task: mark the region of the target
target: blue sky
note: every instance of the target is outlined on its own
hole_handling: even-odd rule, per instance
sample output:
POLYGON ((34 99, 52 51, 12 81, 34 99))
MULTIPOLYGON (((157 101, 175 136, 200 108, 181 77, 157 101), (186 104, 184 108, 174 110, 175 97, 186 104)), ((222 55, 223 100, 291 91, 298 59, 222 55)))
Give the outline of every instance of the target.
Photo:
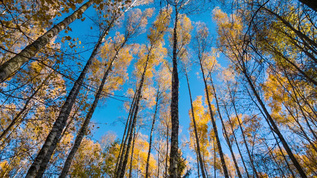
MULTIPOLYGON (((108 132, 116 133, 117 139, 121 140, 124 128, 124 124, 118 121, 127 118, 128 113, 123 108, 123 102, 112 98, 108 98, 105 100, 100 100, 98 106, 95 111, 92 118, 92 122, 96 123, 98 128, 94 130, 92 138, 95 140, 99 140, 102 136, 108 132)), ((83 50, 91 48, 94 41, 98 41, 98 32, 90 18, 95 19, 94 15, 95 13, 93 8, 89 8, 83 16, 86 17, 86 21, 77 20, 70 25, 73 31, 66 34, 62 33, 61 36, 68 35, 74 38, 78 38, 82 42, 81 46, 85 46, 83 50)), ((179 101, 179 107, 180 129, 182 131, 180 134, 180 141, 184 138, 189 139, 189 129, 190 118, 188 114, 190 107, 188 90, 185 75, 181 73, 179 75, 180 80, 179 101)), ((190 82, 193 99, 194 101, 198 95, 204 96, 204 86, 198 64, 194 54, 192 54, 192 61, 194 62, 189 73, 190 82)), ((212 9, 199 14, 189 15, 194 27, 195 23, 200 21, 206 23, 215 42, 216 37, 216 26, 212 19, 212 9)), ((146 43, 146 34, 144 34, 130 41, 140 43, 146 43)), ((125 84, 121 91, 115 91, 114 94, 119 95, 124 95, 129 87, 129 84, 125 84)), ((221 54, 217 61, 223 66, 227 66, 227 61, 221 54)), ((91 50, 81 54, 82 60, 84 61, 88 59, 91 52, 91 50)), ((118 30, 122 30, 119 28, 113 28, 109 36, 112 36, 118 30)), ((157 14, 157 11, 149 21, 150 26, 157 14)), ((133 68, 133 61, 128 71, 131 75, 133 68)), ((141 133, 148 135, 145 131, 150 131, 147 129, 141 133)), ((167 41, 165 47, 169 48, 167 41)), ((172 60, 167 57, 168 62, 172 60)), ((188 151, 184 150, 185 155, 188 151)), ((216 79, 218 77, 216 73, 215 75, 216 79)), ((72 87, 71 83, 68 87, 72 87)), ((126 98, 118 98, 122 100, 126 98)), ((172 22, 169 26, 172 27, 172 22)), ((220 128, 217 130, 221 132, 220 128)), ((226 146, 222 146, 226 149, 226 146)))

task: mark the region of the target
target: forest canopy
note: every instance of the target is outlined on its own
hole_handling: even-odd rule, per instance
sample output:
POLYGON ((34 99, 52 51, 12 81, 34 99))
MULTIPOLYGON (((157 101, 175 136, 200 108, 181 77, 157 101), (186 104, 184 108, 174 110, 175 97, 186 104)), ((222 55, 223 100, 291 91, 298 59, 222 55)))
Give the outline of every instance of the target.
POLYGON ((174 177, 240 177, 317 177, 317 1, 303 0, 112 0, 0 0, 0 177, 109 177, 113 178, 134 177, 174 177))

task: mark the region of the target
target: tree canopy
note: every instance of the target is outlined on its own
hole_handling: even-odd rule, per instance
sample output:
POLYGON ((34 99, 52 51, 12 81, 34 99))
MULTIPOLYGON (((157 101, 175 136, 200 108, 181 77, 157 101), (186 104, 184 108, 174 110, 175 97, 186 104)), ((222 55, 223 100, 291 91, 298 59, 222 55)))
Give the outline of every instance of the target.
POLYGON ((224 1, 190 0, 38 0, 1 0, 0 8, 0 177, 111 177, 115 178, 132 177, 172 177, 226 177, 317 177, 317 170, 317 2, 305 0, 228 0, 224 1))

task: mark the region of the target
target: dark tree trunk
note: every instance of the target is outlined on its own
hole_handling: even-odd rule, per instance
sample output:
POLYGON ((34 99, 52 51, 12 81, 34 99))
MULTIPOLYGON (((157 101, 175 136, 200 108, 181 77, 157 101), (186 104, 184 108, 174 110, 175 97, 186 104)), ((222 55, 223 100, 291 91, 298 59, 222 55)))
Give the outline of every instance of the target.
POLYGON ((131 153, 130 162, 130 163, 129 178, 132 178, 132 173, 133 159, 134 149, 135 145, 136 135, 137 134, 134 128, 133 140, 131 153))
POLYGON ((125 152, 127 139, 128 137, 128 133, 130 133, 131 125, 131 119, 133 111, 134 111, 135 106, 134 102, 135 103, 136 96, 135 94, 131 103, 131 106, 129 110, 128 118, 125 125, 124 133, 122 139, 120 148, 118 158, 116 163, 115 174, 115 175, 119 175, 118 174, 119 169, 121 169, 123 158, 123 156, 125 152))
POLYGON ((244 156, 243 156, 241 151, 240 148, 239 143, 236 137, 233 126, 233 122, 232 122, 226 106, 224 106, 226 112, 226 116, 227 115, 231 130, 232 134, 233 134, 234 140, 236 144, 239 154, 245 170, 248 178, 249 177, 250 177, 249 173, 244 160, 244 156))
POLYGON ((209 96, 209 92, 208 90, 206 78, 204 72, 202 61, 200 60, 202 60, 199 56, 199 60, 201 71, 203 78, 205 88, 205 92, 207 100, 209 110, 212 124, 214 133, 215 135, 216 140, 219 153, 221 161, 224 174, 225 177, 228 178, 229 178, 229 176, 223 153, 222 148, 218 134, 217 126, 215 121, 214 114, 212 110, 209 96))
POLYGON ((253 92, 263 111, 267 119, 266 120, 271 127, 272 127, 272 131, 275 132, 278 137, 282 143, 282 144, 284 148, 288 154, 298 172, 301 176, 301 177, 305 178, 307 177, 304 171, 299 163, 292 152, 291 149, 281 133, 275 122, 271 116, 266 108, 265 104, 264 104, 256 90, 253 83, 250 78, 246 71, 247 70, 244 70, 242 71, 253 92))
POLYGON ((92 116, 98 104, 98 102, 101 96, 103 88, 109 73, 111 71, 112 65, 117 55, 111 60, 111 61, 108 67, 106 65, 107 68, 104 74, 100 85, 99 86, 97 93, 95 94, 95 98, 91 107, 88 112, 85 120, 79 132, 76 137, 74 144, 64 164, 64 166, 60 176, 58 177, 63 178, 65 178, 66 177, 68 172, 71 165, 71 162, 81 143, 83 138, 86 133, 92 116))
POLYGON ((177 59, 177 43, 178 45, 177 36, 178 12, 178 9, 176 5, 175 10, 175 21, 173 33, 173 54, 172 59, 173 63, 172 76, 172 87, 171 91, 172 95, 171 102, 171 121, 172 125, 171 136, 170 161, 169 173, 171 178, 177 178, 178 176, 178 169, 177 167, 179 158, 178 151, 178 141, 179 123, 178 108, 179 80, 178 76, 177 59))
MULTIPOLYGON (((194 114, 193 104, 191 92, 190 87, 188 76, 187 72, 185 70, 185 74, 187 82, 187 83, 190 99, 191 109, 192 117, 194 128, 195 137, 196 143, 196 148, 197 146, 196 153, 198 158, 197 158, 199 162, 197 162, 198 166, 200 165, 201 173, 202 177, 205 178, 206 178, 206 175, 204 171, 204 165, 202 159, 200 148, 200 145, 198 135, 196 123, 196 120, 194 114)), ((200 176, 199 173, 199 168, 198 171, 198 177, 200 176)))
POLYGON ((163 177, 167 178, 168 176, 168 159, 169 145, 169 127, 168 122, 166 128, 167 133, 166 138, 166 153, 165 157, 166 155, 165 160, 165 176, 163 177))
POLYGON ((148 178, 149 176, 149 163, 151 151, 152 145, 152 138, 155 124, 158 107, 159 97, 160 92, 159 91, 159 85, 158 87, 156 97, 155 111, 154 112, 152 123, 150 134, 149 148, 147 156, 146 166, 146 170, 145 177, 148 178))
POLYGON ((160 157, 160 152, 161 148, 159 143, 158 145, 158 148, 157 153, 158 151, 157 155, 158 153, 157 162, 157 177, 159 178, 160 176, 160 162, 161 164, 160 157))
POLYGON ((217 96, 216 90, 215 90, 212 78, 210 77, 211 86, 213 91, 214 97, 216 102, 216 106, 218 113, 220 119, 223 127, 224 134, 227 144, 228 144, 231 155, 234 162, 234 163, 236 170, 237 173, 239 178, 242 178, 241 171, 240 173, 239 167, 237 162, 233 151, 232 146, 229 139, 225 126, 220 110, 217 96))
MULTIPOLYGON (((240 120, 240 117, 239 117, 237 109, 235 103, 233 96, 232 96, 230 92, 230 96, 231 102, 233 106, 236 118, 237 118, 240 131, 242 135, 243 141, 245 145, 247 152, 251 165, 253 171, 256 177, 258 177, 258 174, 255 168, 255 167, 248 144, 246 140, 246 137, 243 129, 242 124, 240 120)), ((231 90, 228 87, 229 91, 231 90)))
POLYGON ((80 75, 76 81, 67 98, 64 104, 61 109, 60 113, 54 124, 52 129, 47 137, 45 142, 30 168, 25 178, 42 177, 48 163, 57 145, 57 143, 66 124, 69 115, 81 88, 83 84, 84 79, 92 63, 92 61, 97 54, 99 48, 102 43, 102 41, 109 31, 112 25, 109 25, 107 29, 104 30, 97 43, 94 48, 94 49, 83 70, 80 75))
MULTIPOLYGON (((135 107, 131 121, 131 125, 130 130, 134 129, 136 125, 137 118, 139 106, 139 103, 141 98, 142 90, 145 78, 145 74, 147 70, 148 65, 152 49, 153 46, 151 46, 151 47, 149 50, 149 54, 147 55, 147 59, 145 64, 143 72, 141 77, 139 86, 135 94, 136 95, 135 106, 135 107)), ((119 164, 119 166, 117 174, 120 178, 123 178, 124 176, 127 163, 128 159, 129 151, 131 146, 132 138, 132 133, 128 134, 128 136, 129 136, 126 150, 123 150, 125 154, 124 155, 123 159, 122 164, 119 164)))

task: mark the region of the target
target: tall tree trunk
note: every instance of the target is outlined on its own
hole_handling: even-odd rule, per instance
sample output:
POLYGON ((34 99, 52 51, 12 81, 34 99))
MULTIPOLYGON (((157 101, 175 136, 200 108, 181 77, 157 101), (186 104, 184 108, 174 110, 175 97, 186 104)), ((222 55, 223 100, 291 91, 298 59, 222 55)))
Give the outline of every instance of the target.
POLYGON ((294 178, 296 177, 293 171, 290 166, 288 161, 282 149, 278 140, 275 135, 275 133, 271 130, 275 140, 276 140, 276 142, 281 153, 283 157, 283 158, 285 161, 289 170, 294 178))
POLYGON ((133 137, 132 149, 131 152, 130 163, 129 178, 132 178, 132 173, 133 159, 134 150, 136 137, 137 132, 136 134, 136 129, 134 129, 133 134, 134 132, 133 137))
POLYGON ((158 144, 158 148, 157 153, 158 157, 157 155, 157 177, 159 178, 160 176, 160 162, 161 164, 160 157, 161 146, 162 145, 158 144))
POLYGON ((269 113, 259 95, 256 90, 254 85, 246 71, 244 67, 243 73, 256 98, 260 105, 267 119, 268 124, 271 125, 272 129, 277 135, 280 140, 281 141, 284 148, 288 154, 298 172, 301 176, 301 177, 305 178, 307 177, 304 171, 299 163, 292 152, 288 144, 279 130, 275 122, 269 113))
POLYGON ((135 104, 136 104, 134 112, 132 118, 131 116, 130 130, 129 128, 130 132, 128 130, 127 137, 127 144, 126 149, 123 150, 123 156, 121 164, 119 164, 117 175, 117 177, 123 178, 124 177, 127 164, 128 160, 129 153, 131 146, 131 144, 133 140, 133 135, 132 130, 134 130, 136 126, 137 117, 139 106, 139 102, 140 98, 138 98, 135 104))
MULTIPOLYGON (((136 108, 136 104, 135 104, 138 97, 137 94, 134 94, 133 100, 132 100, 130 109, 129 110, 128 118, 125 125, 125 128, 121 143, 120 149, 116 165, 115 177, 116 175, 118 178, 120 170, 122 169, 123 159, 126 152, 126 147, 129 135, 131 132, 131 128, 133 116, 133 114, 136 108)), ((136 86, 136 92, 137 90, 138 86, 137 88, 136 86)))
POLYGON ((235 102, 233 96, 232 97, 229 87, 228 89, 230 93, 230 96, 231 102, 233 106, 234 112, 237 119, 240 131, 242 135, 243 141, 245 145, 247 152, 251 165, 253 171, 256 177, 258 177, 258 172, 256 171, 252 156, 251 155, 251 154, 246 138, 242 125, 241 120, 240 122, 240 117, 239 117, 235 102))
POLYGON ((94 0, 90 0, 84 4, 77 10, 69 16, 64 19, 64 20, 53 27, 44 34, 38 38, 32 43, 26 47, 18 54, 9 60, 4 63, 0 66, 0 83, 4 82, 7 78, 13 75, 21 66, 27 62, 33 57, 35 56, 37 52, 43 48, 52 39, 59 33, 63 30, 70 24, 78 18, 81 17, 82 13, 87 9, 93 4, 94 0))
MULTIPOLYGON (((197 174, 198 176, 196 177, 200 178, 200 166, 199 161, 200 163, 199 159, 197 151, 196 150, 196 155, 197 169, 197 174)), ((195 146, 196 148, 196 143, 195 146)))
POLYGON ((123 156, 125 152, 127 139, 128 137, 128 133, 130 133, 131 125, 131 120, 132 114, 134 110, 135 106, 136 95, 135 94, 131 103, 131 106, 129 110, 128 118, 126 122, 124 131, 123 136, 121 142, 121 144, 118 157, 116 163, 115 171, 115 175, 118 175, 119 168, 121 169, 123 158, 123 156))
POLYGON ((218 113, 220 119, 222 124, 225 137, 226 140, 229 147, 229 148, 232 158, 233 159, 236 170, 237 173, 239 178, 242 178, 241 173, 239 169, 239 167, 234 154, 233 151, 232 146, 229 139, 225 126, 222 116, 220 111, 219 104, 216 91, 214 86, 213 81, 211 77, 211 76, 210 74, 210 79, 211 85, 213 92, 216 103, 216 106, 218 113))
POLYGON ((215 137, 213 140, 214 155, 213 165, 215 166, 213 166, 214 170, 213 168, 214 174, 214 178, 217 178, 217 174, 216 163, 216 158, 217 156, 215 146, 215 137))
POLYGON ((58 177, 63 178, 65 178, 66 177, 68 172, 71 165, 71 162, 81 143, 83 138, 86 133, 92 116, 94 112, 102 93, 103 88, 109 73, 111 71, 112 65, 114 61, 116 58, 116 56, 115 56, 110 63, 108 67, 106 65, 107 68, 104 74, 100 85, 99 86, 97 93, 95 94, 95 98, 91 107, 88 112, 85 120, 79 132, 76 137, 74 144, 64 164, 64 166, 60 176, 58 177))
POLYGON ((236 137, 233 126, 233 123, 228 112, 228 110, 226 106, 226 104, 224 107, 226 114, 228 118, 229 124, 231 129, 232 135, 233 133, 234 140, 236 144, 239 154, 245 170, 248 178, 250 177, 249 173, 244 160, 244 156, 243 156, 241 151, 240 148, 239 143, 236 137))
POLYGON ((76 81, 60 111, 59 115, 54 124, 52 129, 47 137, 45 142, 30 168, 25 178, 42 177, 43 174, 56 146, 62 131, 65 126, 73 105, 74 104, 79 92, 82 85, 87 72, 91 65, 94 58, 97 54, 97 52, 103 40, 108 33, 112 25, 109 25, 103 32, 94 48, 94 49, 83 70, 80 75, 76 81))
POLYGON ((149 163, 151 151, 152 145, 152 138, 155 124, 158 107, 159 97, 160 92, 159 89, 159 85, 157 91, 156 96, 156 100, 155 109, 153 117, 151 129, 150 134, 149 148, 148 151, 146 165, 146 170, 145 177, 148 178, 149 176, 149 163))
MULTIPOLYGON (((134 129, 136 125, 137 118, 139 106, 139 103, 141 98, 142 90, 145 78, 145 73, 146 73, 150 57, 153 46, 151 46, 149 50, 144 68, 140 81, 140 83, 135 95, 136 95, 135 106, 136 106, 134 112, 133 111, 133 116, 131 120, 131 129, 134 129)), ((123 178, 124 176, 127 163, 128 159, 129 152, 131 145, 132 139, 132 135, 131 133, 127 135, 129 136, 126 150, 124 150, 125 152, 122 163, 122 167, 120 163, 119 166, 117 174, 120 178, 123 178)))
POLYGON ((218 134, 217 126, 215 121, 214 114, 212 110, 210 101, 208 87, 207 88, 207 83, 203 67, 202 60, 199 56, 199 60, 201 71, 203 78, 205 88, 205 92, 207 100, 209 110, 212 124, 213 128, 213 131, 215 135, 217 144, 220 157, 224 174, 225 177, 228 178, 229 178, 229 176, 223 153, 222 148, 218 134))
MULTIPOLYGON (((191 92, 190 87, 188 76, 187 72, 185 70, 185 74, 187 82, 188 90, 190 98, 191 109, 192 117, 194 128, 195 137, 196 143, 196 151, 199 162, 199 163, 196 164, 200 165, 201 173, 203 178, 206 178, 206 175, 204 171, 204 165, 202 159, 200 148, 200 145, 198 135, 196 123, 196 119, 195 118, 193 104, 191 92)), ((199 176, 199 168, 198 170, 198 178, 199 176)))
MULTIPOLYGON (((118 157, 116 163, 115 171, 115 175, 118 175, 119 168, 120 170, 122 165, 123 160, 124 152, 126 148, 126 144, 128 136, 128 135, 131 131, 131 120, 133 116, 132 113, 133 115, 136 106, 135 103, 137 96, 138 95, 134 95, 129 112, 127 121, 125 125, 124 133, 122 139, 120 148, 118 157)), ((125 38, 125 40, 122 44, 120 48, 116 51, 116 56, 117 56, 120 50, 124 45, 127 41, 127 38, 125 38)))
POLYGON ((177 59, 177 43, 178 45, 177 36, 178 12, 178 8, 179 7, 175 6, 175 21, 173 33, 173 54, 172 59, 173 63, 172 76, 172 87, 171 91, 172 95, 171 102, 171 120, 172 126, 171 135, 171 139, 170 160, 170 168, 169 166, 170 177, 175 178, 179 177, 178 176, 178 169, 177 167, 179 158, 178 151, 178 139, 179 123, 178 108, 179 80, 178 76, 177 59))
POLYGON ((168 176, 168 159, 169 145, 169 125, 167 122, 166 131, 167 131, 166 134, 167 132, 166 139, 166 148, 165 163, 165 176, 163 177, 167 178, 168 176))

